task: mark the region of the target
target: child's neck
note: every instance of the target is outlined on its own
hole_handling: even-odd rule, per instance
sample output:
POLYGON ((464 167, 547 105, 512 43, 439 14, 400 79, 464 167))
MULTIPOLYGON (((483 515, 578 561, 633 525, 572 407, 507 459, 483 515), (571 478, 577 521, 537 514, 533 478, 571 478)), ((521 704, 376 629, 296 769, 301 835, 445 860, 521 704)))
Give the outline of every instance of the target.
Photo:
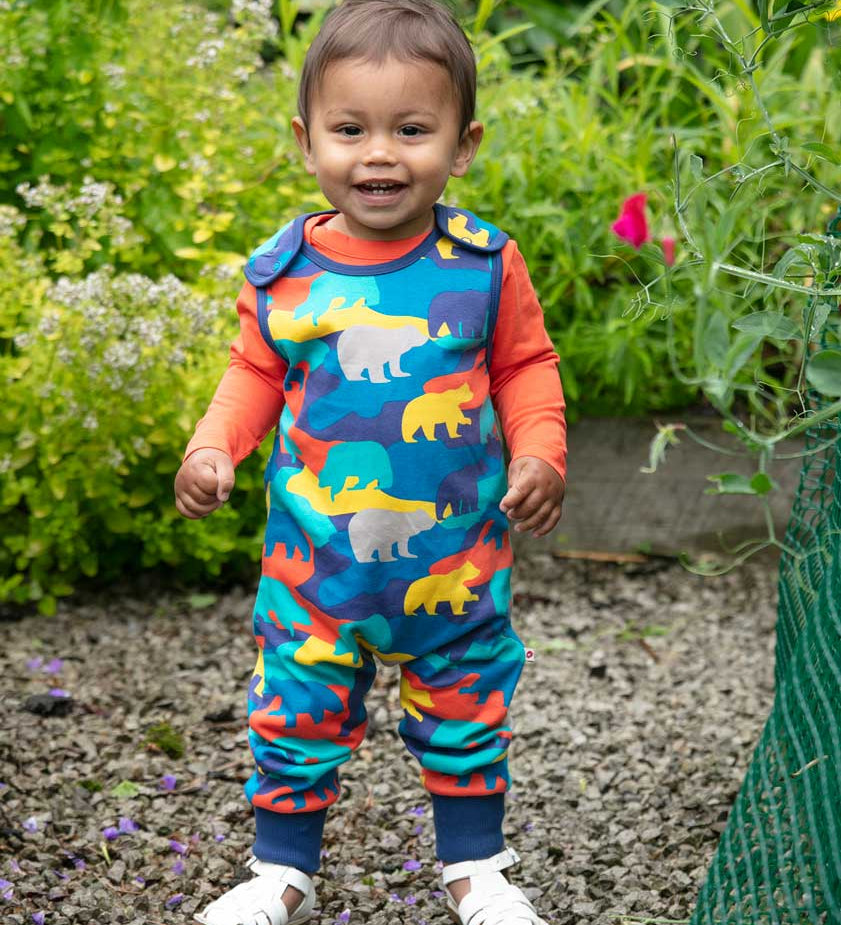
POLYGON ((427 221, 419 226, 419 230, 414 230, 406 234, 391 234, 389 229, 383 229, 379 235, 376 229, 370 229, 370 234, 360 234, 348 225, 345 215, 340 212, 332 216, 321 226, 356 241, 369 241, 373 243, 391 243, 408 240, 428 234, 433 229, 435 222, 434 211, 430 210, 427 221))

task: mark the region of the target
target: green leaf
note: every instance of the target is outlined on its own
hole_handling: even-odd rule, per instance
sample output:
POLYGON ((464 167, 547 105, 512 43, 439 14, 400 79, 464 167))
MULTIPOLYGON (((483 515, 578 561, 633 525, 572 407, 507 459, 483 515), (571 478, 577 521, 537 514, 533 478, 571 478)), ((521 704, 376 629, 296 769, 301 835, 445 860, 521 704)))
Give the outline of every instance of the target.
POLYGON ((778 487, 774 481, 764 472, 758 472, 750 479, 750 484, 756 494, 760 495, 764 495, 778 487))
POLYGON ((715 487, 705 491, 706 494, 744 494, 753 495, 758 493, 752 484, 752 479, 744 475, 733 473, 722 473, 718 474, 706 476, 708 480, 715 483, 715 487))
POLYGON ((137 796, 140 792, 138 785, 128 780, 124 780, 111 789, 111 795, 119 799, 129 799, 137 796))
POLYGON ((801 145, 802 149, 814 154, 823 159, 824 159, 837 166, 841 166, 841 151, 836 150, 822 143, 813 142, 815 143, 805 143, 801 145))
POLYGON ((800 332, 798 326, 784 314, 774 311, 760 311, 748 315, 733 322, 733 328, 757 336, 781 340, 788 340, 798 336, 800 332))
POLYGON ((831 396, 841 396, 841 350, 827 349, 815 353, 809 361, 806 372, 806 378, 813 387, 823 394, 831 396))
POLYGON ((709 361, 718 369, 722 369, 726 364, 730 344, 728 333, 728 321, 722 312, 718 311, 711 315, 703 335, 703 350, 709 361))
POLYGON ((190 595, 187 600, 191 609, 204 609, 213 605, 217 600, 217 595, 210 593, 196 593, 190 595))
POLYGON ((691 173, 694 178, 698 180, 703 179, 703 169, 704 163, 702 158, 695 154, 689 156, 689 164, 691 173))
MULTIPOLYGON (((814 308, 812 315, 810 329, 807 339, 811 341, 817 338, 822 331, 833 309, 832 303, 824 301, 817 304, 814 308)), ((804 328, 808 315, 808 308, 804 313, 804 328)))

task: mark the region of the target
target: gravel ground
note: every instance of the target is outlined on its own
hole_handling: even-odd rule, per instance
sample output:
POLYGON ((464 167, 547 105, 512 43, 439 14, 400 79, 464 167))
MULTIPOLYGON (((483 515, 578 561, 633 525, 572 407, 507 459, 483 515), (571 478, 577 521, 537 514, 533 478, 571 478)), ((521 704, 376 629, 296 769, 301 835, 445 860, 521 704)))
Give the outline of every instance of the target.
MULTIPOLYGON (((508 839, 524 859, 515 877, 550 923, 618 923, 624 916, 687 918, 772 699, 776 576, 773 563, 755 563, 723 578, 701 579, 662 559, 634 565, 560 560, 534 549, 519 561, 515 585, 515 626, 537 657, 526 665, 514 706, 515 737, 511 761, 514 783, 506 823, 508 839)), ((241 876, 253 832, 241 785, 251 771, 245 731, 245 692, 255 657, 250 632, 252 588, 217 597, 152 592, 65 602, 55 618, 5 618, 0 622, 2 705, 0 764, 0 917, 5 925, 34 922, 152 925, 190 921, 192 913, 241 876), (146 743, 151 728, 166 722, 183 737, 185 751, 180 759, 146 743), (72 699, 47 698, 63 715, 38 715, 31 695, 63 689, 72 699)), ((371 723, 367 740, 343 772, 344 796, 328 817, 324 862, 317 884, 320 908, 313 925, 339 923, 438 925, 450 922, 440 897, 428 803, 395 730, 400 714, 396 669, 383 667, 369 698, 371 723)))

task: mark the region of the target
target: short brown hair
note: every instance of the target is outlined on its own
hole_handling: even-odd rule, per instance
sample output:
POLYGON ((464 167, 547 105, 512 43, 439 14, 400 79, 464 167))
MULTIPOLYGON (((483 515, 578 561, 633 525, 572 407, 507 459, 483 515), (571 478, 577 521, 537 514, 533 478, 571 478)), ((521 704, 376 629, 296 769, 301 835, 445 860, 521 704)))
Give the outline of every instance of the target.
POLYGON ((312 97, 328 65, 340 59, 359 59, 380 64, 390 56, 400 60, 432 61, 443 67, 449 73, 460 106, 462 132, 474 118, 476 89, 476 64, 472 49, 463 31, 450 11, 434 0, 345 0, 329 14, 307 53, 302 71, 298 94, 298 112, 307 125, 312 97))

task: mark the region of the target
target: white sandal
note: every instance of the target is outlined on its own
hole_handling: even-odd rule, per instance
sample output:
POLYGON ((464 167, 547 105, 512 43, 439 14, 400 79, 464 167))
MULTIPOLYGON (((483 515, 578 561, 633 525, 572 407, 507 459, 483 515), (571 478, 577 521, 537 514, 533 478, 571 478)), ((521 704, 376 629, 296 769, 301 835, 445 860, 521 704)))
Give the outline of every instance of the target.
POLYGON ((513 849, 507 848, 498 854, 486 859, 444 865, 442 876, 446 892, 448 909, 455 922, 465 925, 547 925, 520 889, 512 884, 502 875, 501 871, 519 862, 520 858, 513 849), (447 887, 451 882, 469 877, 470 891, 457 906, 447 887))
POLYGON ((245 865, 257 876, 234 887, 194 916, 195 921, 204 925, 297 925, 309 921, 316 899, 311 877, 293 867, 264 862, 252 857, 245 865), (287 886, 291 886, 304 894, 304 899, 290 916, 282 897, 287 886))

